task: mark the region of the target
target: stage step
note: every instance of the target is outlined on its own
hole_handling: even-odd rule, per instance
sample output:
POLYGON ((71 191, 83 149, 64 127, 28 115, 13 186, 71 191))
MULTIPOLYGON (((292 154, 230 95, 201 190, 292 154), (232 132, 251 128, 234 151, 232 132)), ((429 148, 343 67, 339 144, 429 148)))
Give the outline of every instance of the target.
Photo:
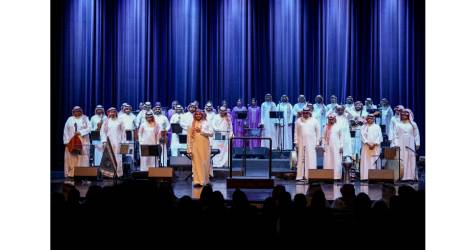
POLYGON ((235 176, 232 178, 227 178, 227 188, 233 188, 254 189, 272 189, 274 186, 274 177, 269 178, 265 177, 261 177, 241 176, 235 176))

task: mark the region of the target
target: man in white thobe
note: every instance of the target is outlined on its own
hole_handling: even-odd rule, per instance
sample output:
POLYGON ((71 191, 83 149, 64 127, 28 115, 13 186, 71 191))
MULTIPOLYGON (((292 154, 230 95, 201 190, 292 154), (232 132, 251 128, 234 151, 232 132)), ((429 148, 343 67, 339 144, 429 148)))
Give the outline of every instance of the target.
POLYGON ((118 114, 117 117, 120 118, 121 118, 122 114, 123 116, 125 112, 124 113, 124 109, 128 106, 128 103, 124 102, 126 103, 122 103, 121 108, 121 109, 118 114))
POLYGON ((373 104, 373 100, 370 98, 366 98, 364 108, 364 110, 368 112, 369 109, 377 109, 377 106, 373 104))
MULTIPOLYGON (((122 162, 122 156, 120 153, 120 145, 125 142, 125 128, 124 124, 121 119, 117 118, 117 111, 114 107, 110 107, 107 112, 108 117, 101 128, 100 135, 103 146, 105 148, 107 142, 107 138, 109 138, 113 151, 115 155, 117 166, 117 177, 122 177, 123 173, 122 162)), ((102 169, 101 173, 105 176, 110 178, 114 177, 114 171, 103 171, 102 169)))
POLYGON ((298 97, 298 101, 293 107, 293 115, 295 118, 296 120, 298 117, 298 113, 300 113, 307 105, 306 99, 304 95, 299 95, 298 97))
POLYGON ((389 132, 390 122, 393 116, 393 111, 390 105, 389 106, 389 101, 385 98, 384 97, 381 101, 380 106, 381 106, 380 117, 378 118, 376 123, 379 125, 385 125, 385 131, 381 131, 388 135, 389 132))
POLYGON ((138 129, 141 125, 141 124, 145 122, 145 115, 148 111, 152 111, 152 107, 150 102, 145 102, 145 103, 142 108, 140 112, 137 114, 135 124, 138 129))
POLYGON ((315 103, 313 106, 314 110, 313 111, 313 118, 318 120, 320 122, 321 130, 322 131, 327 121, 326 116, 326 105, 324 104, 324 100, 322 96, 321 95, 317 95, 315 98, 315 103))
POLYGON ((397 146, 394 139, 395 137, 396 126, 401 122, 400 115, 401 111, 403 111, 405 106, 399 105, 394 108, 394 116, 391 118, 388 133, 388 139, 390 142, 390 146, 393 147, 397 146))
MULTIPOLYGON (((95 115, 91 117, 90 122, 90 127, 92 131, 100 131, 101 128, 107 118, 105 114, 104 107, 101 105, 97 105, 95 109, 95 115)), ((94 148, 94 163, 92 163, 96 166, 99 166, 100 164, 103 152, 103 146, 100 140, 101 139, 92 141, 91 142, 94 148)))
POLYGON ((350 112, 351 116, 352 116, 351 121, 351 131, 354 131, 354 135, 355 135, 352 139, 352 152, 353 156, 361 155, 361 142, 362 144, 361 135, 361 130, 362 126, 366 123, 366 118, 368 114, 367 112, 363 110, 363 106, 362 102, 358 101, 357 100, 354 104, 354 110, 350 112))
POLYGON ((324 169, 334 169, 334 179, 341 179, 342 171, 342 155, 344 144, 344 137, 342 133, 342 128, 336 122, 336 118, 335 114, 329 114, 327 124, 324 130, 322 141, 322 146, 324 150, 324 169))
POLYGON ((350 156, 351 158, 352 154, 352 144, 350 130, 350 121, 352 118, 350 112, 346 112, 344 107, 341 105, 337 105, 335 111, 336 109, 336 125, 340 126, 342 128, 343 142, 343 157, 350 156))
POLYGON ((220 167, 229 166, 228 160, 229 154, 229 139, 233 137, 233 127, 232 123, 231 116, 227 111, 227 107, 223 106, 219 110, 219 115, 214 118, 212 126, 214 134, 220 136, 220 140, 215 139, 213 142, 214 143, 213 148, 220 150, 220 153, 213 158, 213 167, 220 167))
POLYGON ((354 109, 354 103, 353 98, 352 96, 348 96, 346 99, 346 104, 344 105, 345 109, 346 110, 350 112, 352 112, 354 109))
MULTIPOLYGON (((181 105, 176 105, 176 109, 174 114, 172 116, 170 122, 172 124, 179 124, 182 129, 182 133, 180 134, 186 135, 187 133, 188 127, 191 123, 188 121, 186 116, 181 105)), ((171 155, 174 156, 178 156, 178 150, 181 149, 186 149, 188 144, 184 143, 179 143, 179 138, 178 134, 174 133, 172 133, 170 148, 171 146, 171 155)))
POLYGON ((417 124, 413 120, 411 116, 411 112, 409 109, 405 109, 400 114, 401 118, 401 122, 396 125, 395 136, 395 145, 400 148, 400 158, 402 162, 403 170, 403 176, 402 180, 411 180, 413 181, 418 179, 416 167, 416 152, 420 146, 420 141, 419 130, 417 124))
POLYGON ((295 127, 295 142, 297 149, 298 158, 297 167, 296 180, 304 180, 308 179, 308 169, 316 169, 317 159, 317 153, 316 151, 319 146, 321 137, 320 127, 319 122, 311 117, 311 111, 309 107, 305 107, 302 111, 302 117, 296 120, 295 127))
POLYGON ((163 114, 161 106, 157 106, 155 107, 154 108, 154 116, 155 120, 159 126, 161 135, 161 138, 160 143, 162 152, 160 160, 163 166, 167 166, 168 157, 167 138, 167 133, 170 129, 171 126, 169 121, 167 117, 163 114))
POLYGON ((284 94, 281 98, 281 102, 277 106, 277 111, 283 112, 283 119, 277 119, 277 125, 276 129, 278 140, 278 148, 282 148, 284 150, 291 150, 293 146, 292 135, 293 112, 293 108, 289 101, 288 97, 284 94))
POLYGON ((327 105, 326 106, 326 116, 328 116, 330 114, 335 112, 335 109, 338 104, 337 101, 337 97, 335 95, 331 95, 330 99, 330 103, 327 105))
POLYGON ((75 106, 72 111, 72 115, 67 120, 65 124, 63 136, 63 142, 65 146, 64 165, 64 177, 74 177, 74 167, 82 166, 81 167, 89 166, 89 139, 90 125, 88 117, 84 115, 82 110, 79 106, 75 106), (82 143, 82 149, 80 154, 71 153, 66 146, 75 135, 78 135, 82 143))
POLYGON ((263 134, 262 132, 263 137, 268 137, 272 139, 272 145, 269 145, 269 141, 267 140, 263 140, 261 141, 261 145, 262 147, 266 147, 272 149, 276 149, 277 147, 277 140, 275 125, 275 120, 274 118, 270 118, 270 111, 276 111, 276 104, 272 101, 272 97, 269 93, 265 95, 265 102, 262 103, 261 108, 261 120, 260 124, 263 128, 263 134))
POLYGON ((369 169, 376 169, 376 162, 379 157, 381 149, 380 150, 380 145, 383 140, 382 132, 381 131, 381 127, 374 122, 374 114, 369 114, 366 119, 366 124, 362 127, 361 131, 362 147, 362 154, 360 164, 360 180, 368 180, 368 173, 369 169))
POLYGON ((125 156, 130 156, 133 160, 134 156, 134 130, 136 129, 135 125, 135 121, 136 117, 132 112, 132 106, 128 104, 124 107, 124 109, 123 113, 119 118, 119 120, 121 120, 124 126, 124 139, 128 144, 129 142, 129 147, 128 152, 131 152, 125 156), (126 133, 130 133, 133 137, 129 139, 131 140, 127 140, 126 133))
MULTIPOLYGON (((204 112, 206 117, 205 118, 207 122, 210 126, 210 129, 213 131, 212 125, 214 120, 217 115, 213 109, 213 106, 211 102, 208 102, 205 106, 205 112, 204 112)), ((210 145, 213 146, 213 136, 211 136, 210 138, 209 136, 210 145)))

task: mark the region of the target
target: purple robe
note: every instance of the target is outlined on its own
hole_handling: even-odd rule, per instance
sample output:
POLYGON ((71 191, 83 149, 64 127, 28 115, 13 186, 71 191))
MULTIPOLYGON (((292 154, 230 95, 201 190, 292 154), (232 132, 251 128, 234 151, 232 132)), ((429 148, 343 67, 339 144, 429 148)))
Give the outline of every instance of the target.
MULTIPOLYGON (((259 106, 254 107, 250 106, 248 108, 247 124, 249 128, 258 128, 261 120, 261 110, 259 106)), ((260 147, 262 145, 261 144, 260 140, 251 140, 250 148, 260 147)))
MULTIPOLYGON (((245 112, 247 111, 246 107, 242 106, 241 108, 237 106, 236 106, 232 109, 231 113, 232 117, 233 129, 234 137, 243 137, 245 136, 244 131, 244 127, 246 123, 246 119, 238 119, 237 114, 237 112, 245 112)), ((234 147, 243 147, 244 145, 244 141, 240 139, 236 139, 238 140, 234 140, 233 145, 234 143, 234 147)))

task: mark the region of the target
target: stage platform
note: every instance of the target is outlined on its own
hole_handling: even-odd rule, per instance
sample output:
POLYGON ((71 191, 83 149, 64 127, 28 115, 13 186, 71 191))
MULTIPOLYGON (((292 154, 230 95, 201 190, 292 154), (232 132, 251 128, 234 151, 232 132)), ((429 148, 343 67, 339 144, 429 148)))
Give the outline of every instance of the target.
MULTIPOLYGON (((92 181, 80 180, 76 181, 70 180, 66 180, 62 177, 64 173, 60 172, 52 172, 51 187, 51 192, 61 192, 64 183, 74 184, 76 188, 80 191, 81 197, 85 197, 88 189, 91 185, 106 186, 114 185, 114 181, 107 179, 100 181, 92 181)), ((190 179, 185 179, 190 172, 188 171, 176 171, 172 182, 172 186, 176 197, 189 196, 195 199, 199 199, 202 188, 194 188, 190 179)), ((222 193, 227 201, 231 200, 234 189, 227 189, 225 173, 229 173, 229 169, 215 169, 215 177, 211 182, 213 189, 222 193)), ((277 177, 275 180, 275 185, 283 185, 292 196, 299 193, 307 194, 309 189, 309 185, 297 182, 293 179, 277 177)), ((353 183, 357 194, 361 192, 368 194, 371 200, 376 200, 381 199, 381 190, 382 184, 378 183, 372 184, 357 181, 353 183)), ((247 195, 250 202, 259 204, 272 195, 272 189, 242 189, 247 195)), ((340 193, 340 187, 343 185, 341 181, 332 183, 321 184, 327 200, 332 201, 341 196, 340 193)), ((423 188, 421 183, 404 183, 412 186, 416 189, 423 188)), ((119 179, 117 183, 123 182, 119 179)), ((398 188, 399 183, 395 184, 398 188)), ((248 171, 247 175, 252 171, 248 171)))

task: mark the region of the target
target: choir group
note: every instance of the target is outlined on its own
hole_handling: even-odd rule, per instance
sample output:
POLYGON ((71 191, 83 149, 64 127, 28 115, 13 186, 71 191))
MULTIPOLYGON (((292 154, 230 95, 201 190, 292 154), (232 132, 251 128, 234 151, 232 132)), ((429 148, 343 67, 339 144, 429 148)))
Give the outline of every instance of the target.
POLYGON ((268 147, 273 149, 296 150, 298 156, 296 176, 298 180, 307 180, 308 170, 316 168, 318 150, 324 151, 324 169, 334 169, 334 179, 342 179, 342 161, 360 159, 360 180, 368 180, 368 169, 376 169, 376 162, 382 149, 381 145, 385 138, 390 147, 398 148, 403 172, 403 180, 417 180, 415 152, 420 146, 418 126, 414 121, 412 111, 399 105, 392 109, 387 99, 383 98, 377 107, 369 97, 363 103, 348 96, 344 104, 339 104, 336 96, 332 95, 329 104, 325 104, 322 95, 315 96, 315 103, 308 102, 304 95, 300 95, 296 104, 292 105, 286 95, 282 95, 279 104, 274 103, 271 94, 266 94, 264 102, 259 106, 255 97, 247 107, 240 98, 236 102, 236 106, 230 109, 225 100, 216 110, 210 101, 204 105, 204 110, 200 110, 198 101, 191 102, 186 108, 174 100, 170 109, 162 111, 162 105, 158 101, 153 107, 150 102, 140 103, 138 110, 133 111, 131 104, 123 103, 119 111, 112 107, 106 111, 101 105, 97 105, 90 120, 79 106, 74 107, 64 127, 63 141, 66 146, 64 163, 65 177, 73 177, 74 166, 90 166, 90 152, 93 152, 93 164, 99 166, 108 137, 117 160, 117 176, 122 176, 122 156, 120 152, 121 145, 127 144, 134 149, 134 140, 140 145, 160 145, 163 152, 159 158, 144 156, 140 156, 140 170, 144 171, 160 162, 166 164, 169 150, 171 156, 178 156, 181 149, 186 150, 192 157, 194 184, 199 185, 208 184, 208 175, 213 175, 211 167, 223 167, 228 165, 229 139, 233 137, 264 137, 271 138, 271 146, 269 140, 234 140, 233 147, 268 147), (82 142, 82 149, 75 151, 69 147, 74 138, 82 142), (219 154, 210 162, 210 148, 221 150, 219 154), (90 137, 91 131, 98 131, 100 136, 94 140, 90 137), (174 131, 174 126, 180 129, 174 131))

